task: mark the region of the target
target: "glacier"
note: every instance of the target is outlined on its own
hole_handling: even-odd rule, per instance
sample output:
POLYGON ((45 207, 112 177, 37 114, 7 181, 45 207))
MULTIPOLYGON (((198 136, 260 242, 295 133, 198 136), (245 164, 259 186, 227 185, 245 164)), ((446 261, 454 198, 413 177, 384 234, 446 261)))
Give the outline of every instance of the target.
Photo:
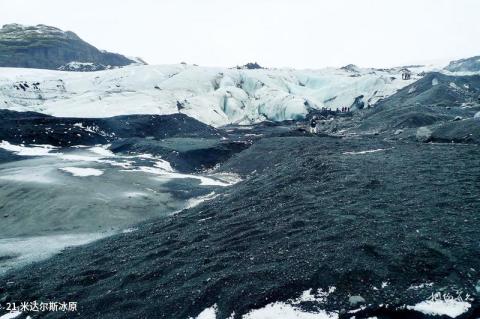
POLYGON ((419 79, 424 74, 426 67, 409 67, 413 74, 410 80, 402 80, 402 68, 378 69, 351 67, 322 69, 318 70, 266 69, 253 70, 206 67, 184 64, 176 65, 133 65, 121 68, 94 72, 73 72, 37 69, 9 68, 0 68, 0 108, 18 111, 33 111, 60 117, 92 117, 96 118, 132 114, 170 114, 180 112, 206 123, 217 127, 229 124, 251 124, 266 120, 277 121, 302 119, 310 110, 323 108, 335 110, 342 107, 350 107, 356 98, 360 98, 366 106, 371 105, 419 79))

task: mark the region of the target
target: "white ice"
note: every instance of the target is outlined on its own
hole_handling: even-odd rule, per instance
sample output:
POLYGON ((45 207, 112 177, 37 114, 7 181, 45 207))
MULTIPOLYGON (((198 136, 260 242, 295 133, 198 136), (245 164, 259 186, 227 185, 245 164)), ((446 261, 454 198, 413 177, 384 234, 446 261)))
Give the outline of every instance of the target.
MULTIPOLYGON (((186 65, 153 65, 134 66, 95 72, 64 72, 48 70, 13 68, 0 68, 0 107, 18 111, 35 111, 56 116, 83 117, 105 117, 129 114, 172 114, 178 112, 177 101, 182 104, 182 112, 205 123, 217 126, 233 123, 249 124, 261 121, 267 118, 271 120, 301 119, 311 108, 318 109, 323 107, 334 109, 352 105, 356 97, 364 94, 364 101, 371 104, 394 93, 419 79, 424 68, 412 68, 413 76, 411 80, 401 80, 401 68, 394 68, 386 70, 357 68, 353 70, 329 68, 318 70, 271 69, 259 70, 244 70, 186 65), (38 90, 31 86, 24 91, 15 89, 14 85, 20 81, 31 83, 39 82, 38 90)), ((79 121, 76 125, 87 132, 99 132, 98 127, 88 127, 79 121)))

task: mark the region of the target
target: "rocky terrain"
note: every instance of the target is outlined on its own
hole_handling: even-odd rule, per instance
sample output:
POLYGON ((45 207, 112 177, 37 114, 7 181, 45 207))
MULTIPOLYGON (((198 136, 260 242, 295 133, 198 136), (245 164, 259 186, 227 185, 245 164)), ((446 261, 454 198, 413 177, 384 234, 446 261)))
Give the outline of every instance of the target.
POLYGON ((418 81, 400 90, 395 94, 377 103, 375 107, 361 115, 361 120, 354 130, 358 132, 369 132, 373 133, 388 132, 399 138, 419 138, 425 141, 442 141, 447 142, 451 141, 462 142, 478 141, 478 128, 472 120, 475 115, 480 109, 480 76, 476 75, 466 76, 451 76, 438 73, 430 73, 418 81), (448 133, 454 130, 456 135, 448 133))
MULTIPOLYGON (((234 155, 215 171, 239 174, 246 181, 219 191, 218 197, 171 217, 146 222, 130 233, 119 234, 83 247, 70 249, 44 262, 6 274, 0 295, 4 301, 47 299, 79 301, 79 312, 71 316, 94 318, 192 318, 213 306, 217 318, 255 318, 255 311, 270 307, 294 308, 298 312, 345 318, 367 318, 375 315, 385 318, 412 316, 420 318, 422 307, 414 307, 427 300, 434 292, 442 292, 468 299, 462 318, 474 318, 479 309, 476 303, 479 260, 477 240, 480 177, 478 144, 434 144, 386 139, 379 135, 342 137, 313 136, 294 126, 275 125, 250 129, 248 133, 264 135, 249 148, 234 155), (365 302, 368 306, 359 312, 355 310, 365 302), (299 298, 307 291, 312 295, 308 298, 299 298)), ((65 318, 65 313, 30 313, 35 318, 65 318)), ((232 138, 238 139, 238 130, 231 129, 232 138)))
POLYGON ((71 31, 63 31, 57 28, 45 25, 27 26, 16 24, 6 24, 0 30, 0 67, 17 67, 22 68, 57 69, 69 71, 93 71, 115 67, 128 65, 135 62, 119 54, 101 51, 84 41, 71 31))
POLYGON ((480 80, 479 74, 412 66, 407 68, 365 69, 350 65, 340 69, 296 70, 205 68, 183 64, 171 66, 139 66, 89 73, 10 69, 0 76, 0 94, 4 104, 0 119, 0 308, 13 302, 77 302, 77 312, 62 311, 0 310, 0 318, 144 318, 197 319, 478 318, 480 314, 480 216, 480 80), (317 116, 318 134, 308 133, 309 120, 317 116))
POLYGON ((251 144, 249 140, 239 141, 227 138, 226 133, 181 114, 169 115, 134 115, 100 119, 58 118, 36 113, 24 113, 2 110, 0 120, 0 205, 2 222, 0 226, 0 275, 12 268, 45 258, 68 246, 81 244, 127 230, 134 224, 147 219, 172 214, 214 195, 217 189, 236 183, 240 178, 231 174, 206 172, 251 144))
POLYGON ((28 113, 5 110, 0 110, 0 119, 1 123, 0 134, 1 138, 13 143, 30 144, 47 144, 55 146, 86 145, 104 144, 124 138, 133 138, 137 137, 163 139, 177 137, 222 137, 223 132, 182 114, 166 115, 130 115, 99 119, 91 118, 67 118, 55 117, 33 112, 28 113))
MULTIPOLYGON (((247 126, 232 125, 216 129, 182 115, 164 116, 134 116, 105 119, 62 119, 31 113, 5 112, 2 139, 14 141, 7 128, 20 124, 27 144, 48 137, 47 127, 65 126, 63 140, 85 132, 68 129, 96 125, 109 136, 107 141, 112 151, 130 155, 148 152, 167 160, 180 170, 202 172, 208 167, 210 173, 239 175, 244 181, 236 185, 215 190, 217 197, 173 216, 152 220, 154 214, 132 232, 120 233, 82 247, 68 249, 48 260, 6 273, 0 294, 3 301, 53 299, 78 301, 78 313, 28 313, 34 318, 86 317, 91 318, 194 318, 213 313, 216 318, 262 318, 262 312, 317 316, 311 318, 406 318, 421 318, 430 314, 461 318, 475 318, 480 310, 477 303, 479 266, 477 238, 480 178, 479 163, 479 120, 473 117, 479 107, 475 97, 479 87, 476 77, 448 77, 432 74, 380 102, 376 107, 349 116, 334 112, 318 113, 325 118, 320 123, 321 134, 313 135, 306 132, 304 124, 293 121, 280 123, 268 122, 247 126), (210 154, 216 158, 206 166, 197 162, 210 154), (439 294, 456 297, 452 301, 430 298, 439 294), (212 152, 223 144, 224 153, 212 152), (428 138, 421 136, 422 129, 430 132, 428 138)), ((140 209, 151 213, 162 209, 149 203, 140 209)))

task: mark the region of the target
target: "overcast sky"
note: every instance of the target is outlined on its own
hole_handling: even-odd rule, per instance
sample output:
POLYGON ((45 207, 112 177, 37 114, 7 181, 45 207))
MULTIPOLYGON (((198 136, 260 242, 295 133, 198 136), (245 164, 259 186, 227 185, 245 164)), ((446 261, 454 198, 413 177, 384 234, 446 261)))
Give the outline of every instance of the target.
POLYGON ((86 41, 101 49, 144 58, 149 64, 169 64, 183 61, 208 66, 233 66, 257 60, 261 65, 275 67, 318 68, 328 66, 340 66, 352 63, 360 66, 385 67, 466 57, 480 54, 480 1, 476 0, 133 0, 87 0, 77 1, 55 0, 0 0, 0 23, 45 24, 73 31, 86 41))

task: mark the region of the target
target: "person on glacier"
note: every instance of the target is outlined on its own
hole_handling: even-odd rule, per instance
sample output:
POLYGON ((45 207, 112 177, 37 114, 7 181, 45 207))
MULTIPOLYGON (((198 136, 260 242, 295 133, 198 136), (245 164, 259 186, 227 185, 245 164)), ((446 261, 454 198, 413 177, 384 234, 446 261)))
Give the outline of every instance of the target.
POLYGON ((317 133, 317 118, 318 120, 317 116, 313 116, 310 121, 310 133, 315 134, 317 133))

